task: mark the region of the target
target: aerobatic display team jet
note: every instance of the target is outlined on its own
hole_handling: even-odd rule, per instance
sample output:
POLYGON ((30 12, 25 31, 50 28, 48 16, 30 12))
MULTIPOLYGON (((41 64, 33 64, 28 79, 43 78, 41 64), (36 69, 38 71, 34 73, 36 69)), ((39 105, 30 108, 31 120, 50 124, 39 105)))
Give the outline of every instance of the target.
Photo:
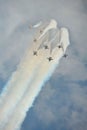
POLYGON ((46 49, 50 49, 49 48, 47 45, 44 45, 45 50, 46 49))
POLYGON ((37 51, 35 51, 34 50, 33 55, 36 55, 37 57, 37 51))
POLYGON ((54 59, 51 58, 53 57, 50 57, 46 58, 50 61, 49 62, 54 59))
POLYGON ((65 58, 69 55, 66 54, 65 53, 63 57, 65 58))

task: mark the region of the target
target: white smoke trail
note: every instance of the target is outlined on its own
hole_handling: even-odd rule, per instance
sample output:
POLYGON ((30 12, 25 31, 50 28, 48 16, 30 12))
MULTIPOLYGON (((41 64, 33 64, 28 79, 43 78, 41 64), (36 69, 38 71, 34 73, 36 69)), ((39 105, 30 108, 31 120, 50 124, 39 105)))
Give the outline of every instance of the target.
MULTIPOLYGON (((23 121, 26 115, 26 113, 28 110, 32 105, 36 97, 39 93, 42 87, 45 82, 46 81, 47 81, 54 71, 54 70, 58 64, 60 59, 63 55, 64 52, 60 49, 56 48, 53 53, 52 56, 54 60, 51 62, 47 62, 49 61, 45 58, 47 57, 44 57, 44 60, 40 66, 39 70, 38 68, 37 76, 38 74, 37 78, 36 76, 34 80, 28 88, 27 91, 22 98, 22 99, 18 105, 14 112, 11 116, 10 119, 11 117, 11 121, 7 123, 7 124, 4 128, 4 130, 16 130, 20 129, 21 124, 23 121)), ((66 32, 67 30, 63 28, 62 31, 63 35, 62 33, 62 40, 64 48, 65 51, 66 49, 69 44, 67 32, 66 32)))
MULTIPOLYGON (((10 89, 8 86, 4 93, 2 97, 3 100, 2 100, 0 108, 0 129, 3 130, 14 130, 20 128, 21 124, 23 121, 29 108, 32 106, 33 102, 41 89, 42 86, 46 80, 48 80, 51 75, 52 74, 64 52, 61 49, 55 48, 53 52, 52 56, 54 60, 51 62, 50 63, 47 59, 48 54, 49 56, 49 51, 39 50, 40 53, 39 53, 38 57, 34 57, 28 53, 27 56, 27 57, 20 66, 18 70, 17 75, 14 74, 13 78, 10 81, 10 89), (32 58, 31 62, 29 61, 28 60, 29 56, 32 56, 31 58, 32 58), (31 64, 31 70, 28 71, 28 69, 31 64), (30 75, 30 79, 29 81, 29 77, 30 75), (27 62, 24 62, 25 61, 27 62), (9 120, 10 119, 12 120, 9 120)), ((62 36, 61 40, 63 43, 64 51, 65 51, 69 43, 68 33, 66 29, 63 28, 62 31, 62 36)), ((50 23, 51 27, 49 26, 44 30, 47 30, 48 32, 48 30, 56 27, 56 24, 54 24, 50 23)), ((39 37, 40 39, 38 42, 40 41, 40 45, 41 43, 41 38, 43 37, 39 37)), ((32 54, 33 48, 30 51, 32 54)), ((37 48, 39 44, 37 46, 37 43, 35 47, 37 48)), ((45 32, 43 31, 43 34, 47 33, 45 32)), ((52 22, 55 23, 57 22, 52 22)))
POLYGON ((50 26, 49 24, 48 27, 44 29, 43 33, 41 34, 43 35, 39 35, 41 36, 37 39, 40 40, 47 31, 53 28, 57 29, 56 28, 57 26, 57 22, 55 20, 51 20, 50 26))
POLYGON ((41 20, 40 22, 34 25, 33 24, 33 28, 37 28, 37 27, 41 26, 42 22, 41 20))
MULTIPOLYGON (((41 61, 42 61, 45 54, 46 53, 42 53, 37 57, 32 56, 32 53, 35 45, 36 49, 41 43, 41 39, 37 42, 38 43, 32 46, 27 55, 18 68, 16 72, 15 72, 5 88, 1 95, 0 100, 0 129, 2 129, 2 128, 6 123, 7 122, 9 117, 15 108, 18 103, 19 102, 26 91, 27 88, 33 79, 36 72, 37 72, 38 68, 41 63, 41 61), (38 59, 39 57, 39 61, 38 59), (28 70, 29 68, 29 72, 28 70)), ((53 21, 52 20, 47 28, 46 30, 45 28, 45 34, 43 30, 44 35, 43 36, 45 35, 46 31, 48 31, 50 29, 55 28, 55 23, 53 27, 53 21)))

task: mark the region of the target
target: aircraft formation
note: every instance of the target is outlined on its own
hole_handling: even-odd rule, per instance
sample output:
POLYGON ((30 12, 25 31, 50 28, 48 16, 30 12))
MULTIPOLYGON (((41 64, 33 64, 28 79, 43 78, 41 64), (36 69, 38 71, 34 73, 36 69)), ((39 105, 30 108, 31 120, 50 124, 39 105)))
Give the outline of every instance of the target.
MULTIPOLYGON (((53 60, 53 58, 51 56, 47 58, 49 62, 53 60)), ((58 48, 63 50, 64 52, 64 49, 62 45, 59 45, 58 48)), ((37 55, 38 51, 33 51, 33 55, 39 56, 37 55)), ((44 45, 44 49, 48 49, 50 48, 46 45, 44 45)), ((68 55, 69 54, 64 54, 63 56, 65 59, 68 55)), ((36 43, 36 40, 35 41, 36 43)))
MULTIPOLYGON (((59 42, 59 45, 55 46, 59 49, 63 49, 62 50, 64 54, 63 57, 65 58, 69 55, 65 54, 63 44, 62 42, 59 42)), ((38 56, 38 53, 39 49, 35 50, 34 49, 33 54, 34 56, 38 56)), ((43 47, 46 51, 46 49, 50 50, 50 47, 46 44, 44 45, 43 43, 43 47)), ((40 37, 44 36, 44 30, 42 29, 40 29, 39 32, 41 35, 40 37)), ((47 58, 47 59, 49 62, 53 60, 53 58, 54 57, 50 56, 48 57, 47 58)), ((34 38, 33 41, 35 43, 39 40, 36 38, 34 38)), ((35 27, 39 26, 40 25, 35 25, 35 27)), ((31 25, 31 27, 32 27, 32 26, 31 25)))

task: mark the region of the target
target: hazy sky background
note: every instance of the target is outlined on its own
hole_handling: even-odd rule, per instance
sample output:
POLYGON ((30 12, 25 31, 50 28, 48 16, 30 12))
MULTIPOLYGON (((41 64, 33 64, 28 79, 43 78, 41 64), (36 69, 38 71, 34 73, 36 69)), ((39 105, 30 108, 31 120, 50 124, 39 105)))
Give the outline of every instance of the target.
POLYGON ((69 55, 67 59, 62 59, 59 65, 50 80, 46 83, 37 99, 36 100, 33 106, 27 115, 25 120, 22 126, 21 130, 79 130, 87 130, 87 0, 6 0, 0 0, 0 93, 8 80, 11 76, 12 72, 16 70, 16 68, 23 56, 27 48, 31 45, 32 34, 28 27, 31 24, 35 24, 41 20, 45 21, 49 20, 53 18, 57 20, 59 27, 66 27, 69 29, 70 37, 70 41, 71 45, 69 47, 67 51, 68 55, 69 55))

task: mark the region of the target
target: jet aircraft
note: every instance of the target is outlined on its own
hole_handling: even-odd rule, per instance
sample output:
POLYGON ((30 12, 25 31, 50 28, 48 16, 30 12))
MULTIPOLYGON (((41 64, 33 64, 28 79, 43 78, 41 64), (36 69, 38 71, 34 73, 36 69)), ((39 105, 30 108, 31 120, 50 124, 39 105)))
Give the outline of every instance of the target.
POLYGON ((51 58, 53 57, 50 57, 46 58, 50 61, 49 62, 54 59, 51 58))
POLYGON ((37 51, 35 51, 34 50, 33 55, 36 55, 37 57, 37 51))
POLYGON ((69 55, 66 54, 65 53, 63 57, 65 58, 69 55))
POLYGON ((46 49, 49 49, 47 45, 44 45, 45 50, 46 49))
POLYGON ((59 50, 61 48, 63 51, 64 53, 64 49, 62 45, 58 45, 59 50))
POLYGON ((59 44, 58 48, 62 48, 61 44, 60 46, 59 44))

